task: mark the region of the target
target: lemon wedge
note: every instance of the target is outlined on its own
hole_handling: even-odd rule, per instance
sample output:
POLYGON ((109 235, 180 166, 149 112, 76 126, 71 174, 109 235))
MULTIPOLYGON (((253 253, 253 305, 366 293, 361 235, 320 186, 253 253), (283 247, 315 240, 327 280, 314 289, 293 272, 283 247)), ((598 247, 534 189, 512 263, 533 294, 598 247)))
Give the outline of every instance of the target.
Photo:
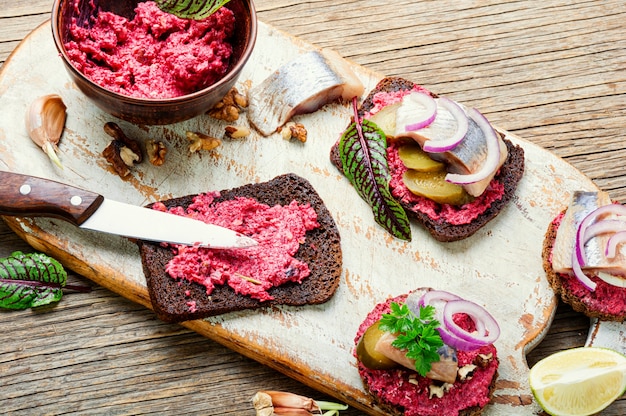
POLYGON ((610 349, 597 347, 580 347, 559 352, 545 358, 534 365, 529 374, 529 383, 536 400, 547 413, 554 416, 579 416, 592 415, 601 411, 626 392, 626 356, 610 349))

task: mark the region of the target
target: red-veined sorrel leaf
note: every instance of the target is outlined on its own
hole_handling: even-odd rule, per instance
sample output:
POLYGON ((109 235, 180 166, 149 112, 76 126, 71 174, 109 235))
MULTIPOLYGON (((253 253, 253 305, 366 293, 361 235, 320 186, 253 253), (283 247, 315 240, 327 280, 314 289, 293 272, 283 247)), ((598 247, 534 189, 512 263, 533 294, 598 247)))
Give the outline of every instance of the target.
POLYGON ((199 20, 209 17, 211 15, 228 2, 230 0, 156 0, 157 5, 162 11, 173 14, 178 17, 199 20))
POLYGON ((385 133, 374 123, 368 120, 359 120, 355 98, 354 102, 355 112, 355 120, 340 137, 339 148, 344 173, 358 193, 371 206, 376 222, 397 238, 410 241, 411 237, 410 225, 406 213, 399 203, 391 194, 389 189, 390 177, 386 154, 387 142, 385 133))
POLYGON ((63 294, 62 289, 66 284, 67 274, 62 265, 56 260, 41 253, 35 253, 25 254, 19 251, 12 253, 9 257, 0 259, 0 307, 11 309, 23 309, 45 305, 60 300, 63 294))

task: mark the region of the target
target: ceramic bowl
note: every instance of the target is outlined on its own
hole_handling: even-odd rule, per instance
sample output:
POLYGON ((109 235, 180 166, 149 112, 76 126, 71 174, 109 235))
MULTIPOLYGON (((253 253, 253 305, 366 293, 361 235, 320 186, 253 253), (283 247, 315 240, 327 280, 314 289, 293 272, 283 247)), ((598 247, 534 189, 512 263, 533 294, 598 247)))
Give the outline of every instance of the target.
POLYGON ((173 98, 153 99, 129 97, 109 90, 90 80, 73 65, 69 58, 64 44, 68 34, 70 25, 75 18, 79 25, 88 22, 94 8, 115 13, 130 18, 138 1, 115 0, 54 0, 52 15, 52 30, 55 44, 71 79, 86 96, 98 107, 109 114, 135 124, 150 125, 170 124, 190 119, 206 112, 215 104, 233 87, 253 50, 257 34, 257 20, 256 11, 252 0, 231 0, 225 6, 234 12, 236 23, 235 32, 231 41, 233 50, 228 71, 220 80, 206 88, 193 93, 173 98), (73 7, 78 2, 78 7, 73 7))

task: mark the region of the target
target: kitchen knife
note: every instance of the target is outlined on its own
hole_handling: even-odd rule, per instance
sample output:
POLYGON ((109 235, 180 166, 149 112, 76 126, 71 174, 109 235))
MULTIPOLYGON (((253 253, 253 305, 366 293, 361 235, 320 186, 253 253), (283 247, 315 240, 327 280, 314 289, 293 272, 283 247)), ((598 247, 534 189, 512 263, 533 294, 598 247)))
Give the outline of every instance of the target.
POLYGON ((0 215, 15 216, 30 216, 53 217, 67 221, 81 228, 115 234, 142 240, 201 246, 219 249, 230 248, 243 248, 257 245, 256 241, 242 234, 229 229, 190 218, 114 201, 107 199, 96 193, 51 180, 4 171, 0 171, 0 215))

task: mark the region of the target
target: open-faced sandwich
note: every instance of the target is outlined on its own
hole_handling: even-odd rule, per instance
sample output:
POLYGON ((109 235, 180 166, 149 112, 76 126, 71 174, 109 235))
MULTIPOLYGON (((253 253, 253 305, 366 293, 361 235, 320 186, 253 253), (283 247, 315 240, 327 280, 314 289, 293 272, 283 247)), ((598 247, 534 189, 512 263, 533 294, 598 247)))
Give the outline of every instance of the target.
POLYGON ((544 240, 542 256, 544 268, 548 279, 555 292, 575 310, 588 316, 610 321, 626 321, 626 248, 622 244, 626 239, 626 206, 613 202, 606 192, 587 192, 579 191, 574 193, 570 205, 550 223, 544 240))
POLYGON ((259 245, 249 248, 223 249, 161 244, 139 241, 142 263, 153 308, 159 318, 169 322, 178 322, 206 317, 244 309, 252 309, 279 304, 297 306, 323 303, 330 299, 338 286, 342 267, 342 255, 339 232, 333 219, 317 192, 307 180, 294 174, 284 174, 264 183, 250 184, 227 190, 177 198, 152 204, 151 208, 188 216, 237 231, 256 240, 259 245))
POLYGON ((391 298, 375 306, 359 327, 355 339, 358 370, 366 389, 374 397, 376 404, 393 415, 422 416, 480 415, 491 399, 498 373, 499 361, 494 343, 501 333, 497 322, 483 307, 449 292, 427 288, 420 288, 410 293, 391 298))
POLYGON ((385 194, 396 200, 407 214, 417 220, 439 241, 455 241, 469 237, 495 217, 512 198, 524 171, 524 153, 522 148, 513 144, 494 129, 485 117, 475 109, 468 109, 445 97, 439 97, 413 82, 400 78, 383 78, 367 96, 355 112, 358 116, 332 148, 330 158, 334 165, 349 178, 361 196, 371 204, 377 221, 397 237, 410 240, 410 229, 393 215, 387 215, 389 211, 398 212, 385 194))

